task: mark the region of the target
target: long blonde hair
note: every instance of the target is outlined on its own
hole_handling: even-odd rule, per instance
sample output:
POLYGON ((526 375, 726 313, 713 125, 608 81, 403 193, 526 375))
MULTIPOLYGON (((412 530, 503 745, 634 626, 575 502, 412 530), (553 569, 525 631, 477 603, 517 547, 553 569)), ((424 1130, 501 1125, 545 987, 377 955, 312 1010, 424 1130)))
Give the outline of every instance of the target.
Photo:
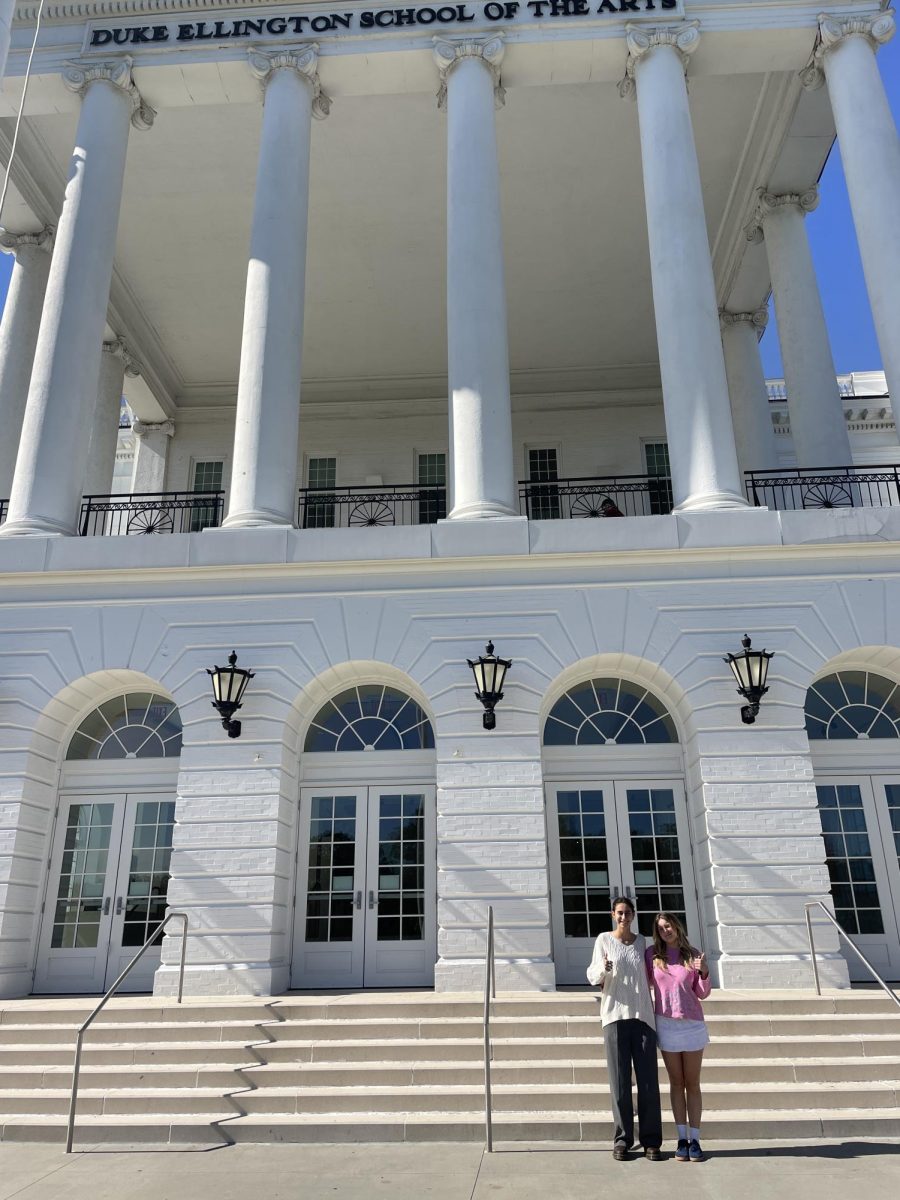
POLYGON ((687 967, 698 952, 691 946, 684 924, 678 916, 670 912, 660 912, 655 915, 653 926, 654 956, 654 964, 659 964, 663 970, 667 970, 669 945, 663 940, 659 931, 659 921, 663 919, 670 923, 675 930, 677 936, 676 947, 679 952, 681 964, 687 967))

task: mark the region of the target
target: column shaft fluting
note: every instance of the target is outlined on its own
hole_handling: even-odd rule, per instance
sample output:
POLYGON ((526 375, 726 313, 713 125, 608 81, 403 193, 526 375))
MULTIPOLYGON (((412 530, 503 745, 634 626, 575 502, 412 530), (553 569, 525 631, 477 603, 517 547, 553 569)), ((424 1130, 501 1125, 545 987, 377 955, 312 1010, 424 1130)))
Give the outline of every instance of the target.
POLYGON ((0 234, 0 244, 16 255, 0 328, 0 473, 0 498, 9 498, 16 461, 51 260, 52 235, 46 230, 39 234, 15 235, 6 233, 0 234))
POLYGON ((819 24, 824 45, 822 63, 833 113, 873 319, 890 395, 900 409, 900 177, 900 142, 875 57, 876 41, 889 39, 895 27, 892 13, 885 13, 873 18, 862 18, 866 31, 853 32, 853 20, 825 19, 819 24))
POLYGON ((744 507, 729 401, 707 229, 685 77, 686 58, 697 44, 696 28, 684 25, 649 29, 631 27, 628 32, 629 65, 624 92, 632 79, 637 99, 654 308, 675 511, 744 507))
POLYGON ((764 238, 775 307, 794 450, 798 467, 818 468, 847 466, 852 458, 822 304, 803 216, 817 204, 815 188, 804 193, 778 195, 762 192, 747 234, 752 239, 764 238))
POLYGON ((446 90, 447 128, 447 268, 448 370, 450 422, 450 518, 492 518, 518 515, 513 455, 506 306, 499 177, 494 110, 503 43, 496 38, 487 41, 458 43, 436 40, 435 52, 446 90))
POLYGON ((767 313, 764 308, 757 312, 732 313, 724 312, 721 317, 722 341, 740 472, 773 469, 777 466, 774 435, 769 408, 768 396, 758 341, 760 328, 765 328, 767 313))
POLYGON ((328 105, 318 90, 315 47, 306 47, 296 53, 250 54, 251 69, 264 81, 265 95, 246 291, 229 512, 223 524, 228 527, 280 526, 293 524, 296 508, 311 128, 315 104, 324 116, 328 105))
POLYGON ((65 81, 83 95, 70 174, 57 231, 11 496, 8 520, 0 534, 75 534, 99 382, 100 354, 106 320, 125 165, 130 119, 146 128, 152 120, 153 112, 142 105, 132 82, 128 59, 111 63, 92 63, 68 71, 65 81))

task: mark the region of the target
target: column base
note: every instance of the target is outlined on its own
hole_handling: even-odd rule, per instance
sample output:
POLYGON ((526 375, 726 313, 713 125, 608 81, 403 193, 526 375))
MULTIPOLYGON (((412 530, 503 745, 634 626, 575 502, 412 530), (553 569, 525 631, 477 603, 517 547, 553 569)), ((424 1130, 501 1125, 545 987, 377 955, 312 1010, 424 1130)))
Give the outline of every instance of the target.
POLYGON ((223 520, 222 525, 210 531, 233 529, 262 528, 295 528, 290 516, 286 518, 284 514, 269 510, 247 510, 247 511, 230 514, 223 520))
POLYGON ((673 514, 710 511, 722 509, 747 509, 752 507, 746 499, 737 493, 723 492, 712 492, 708 493, 699 493, 690 496, 672 510, 673 514))
POLYGON ((0 528, 0 537, 36 536, 45 537, 76 536, 77 532, 76 528, 51 519, 36 516, 7 520, 0 528))
POLYGON ((518 518, 522 515, 517 510, 490 500, 481 500, 468 504, 455 506, 444 520, 451 521, 475 519, 499 519, 518 518))

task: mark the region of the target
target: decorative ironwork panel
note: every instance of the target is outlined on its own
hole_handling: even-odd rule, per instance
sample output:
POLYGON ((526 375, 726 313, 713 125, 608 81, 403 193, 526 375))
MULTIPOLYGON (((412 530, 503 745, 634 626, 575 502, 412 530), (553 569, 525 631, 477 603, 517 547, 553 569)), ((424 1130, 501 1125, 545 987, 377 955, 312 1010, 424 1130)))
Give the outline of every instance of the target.
POLYGON ((446 515, 446 486, 409 484, 405 485, 384 485, 376 487, 356 487, 302 488, 299 492, 298 515, 297 523, 300 528, 346 528, 404 526, 434 523, 446 515))
POLYGON ((208 527, 218 527, 222 520, 224 504, 224 491, 213 492, 196 491, 146 494, 94 496, 85 497, 82 505, 79 531, 82 536, 117 536, 195 532, 208 527))
POLYGON ((520 511, 530 519, 570 519, 657 515, 671 511, 671 486, 666 476, 650 475, 623 475, 598 478, 582 478, 562 479, 551 484, 529 480, 519 482, 520 511), (547 501, 552 488, 552 502, 547 501))
POLYGON ((745 486, 748 499, 754 505, 781 511, 857 507, 892 507, 900 505, 900 470, 897 466, 865 467, 839 466, 831 468, 802 468, 745 472, 745 486))

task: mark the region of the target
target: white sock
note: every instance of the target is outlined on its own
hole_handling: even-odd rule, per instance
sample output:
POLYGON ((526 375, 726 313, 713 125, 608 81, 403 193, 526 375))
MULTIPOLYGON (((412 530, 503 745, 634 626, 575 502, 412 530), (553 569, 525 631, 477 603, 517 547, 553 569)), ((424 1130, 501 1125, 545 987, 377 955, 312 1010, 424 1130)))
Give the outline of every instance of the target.
POLYGON ((678 1140, 688 1140, 688 1126, 680 1124, 676 1126, 678 1140))
POLYGON ((700 1132, 699 1128, 691 1127, 690 1130, 690 1140, 699 1142, 700 1138, 700 1132))

